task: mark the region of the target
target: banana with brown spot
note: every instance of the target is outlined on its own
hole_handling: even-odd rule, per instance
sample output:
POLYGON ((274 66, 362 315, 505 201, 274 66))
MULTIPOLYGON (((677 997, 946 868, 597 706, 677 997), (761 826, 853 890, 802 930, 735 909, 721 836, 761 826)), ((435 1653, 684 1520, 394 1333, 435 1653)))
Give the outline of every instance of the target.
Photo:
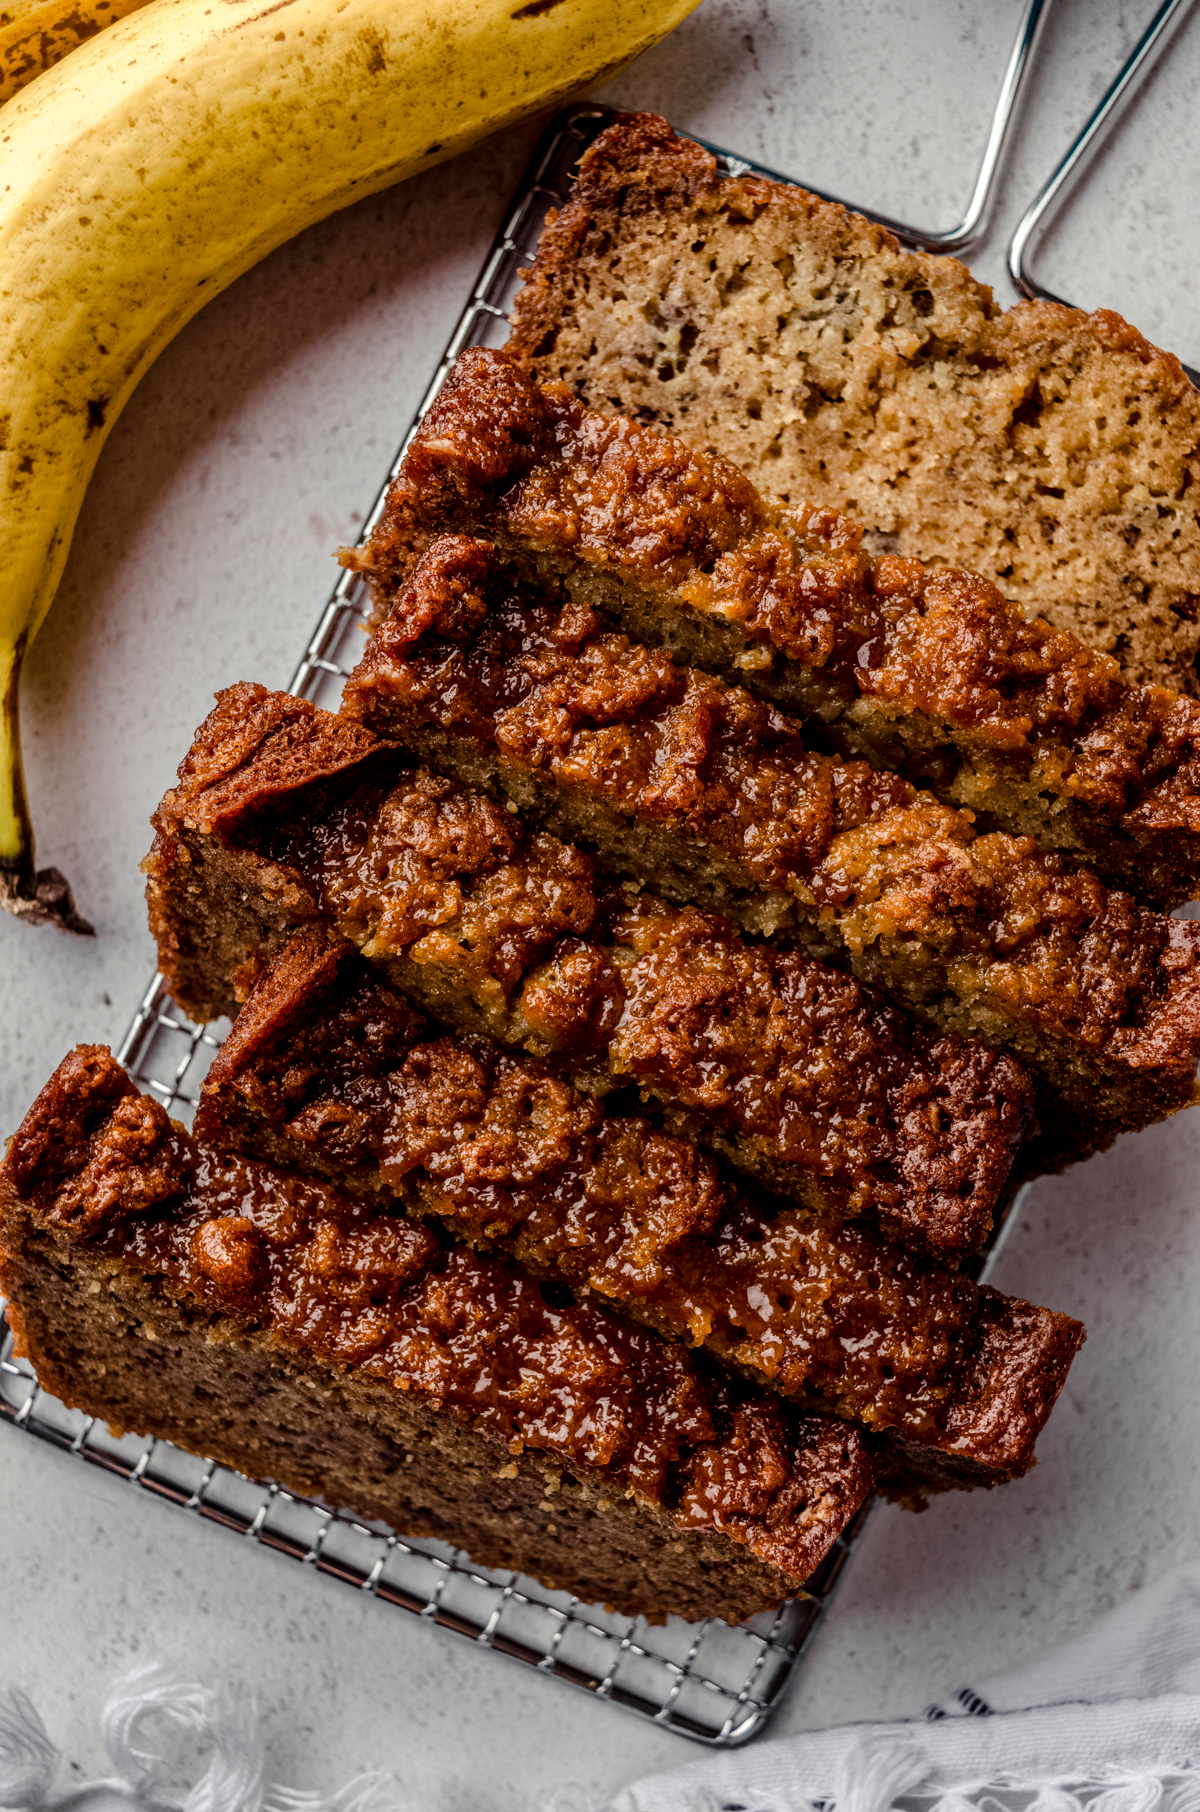
POLYGON ((0 904, 28 919, 83 929, 61 875, 37 876, 20 768, 16 702, 21 660, 57 588, 86 485, 110 428, 150 363, 203 304, 279 244, 339 208, 441 161, 525 115, 554 106, 601 84, 666 34, 698 0, 308 0, 152 0, 40 76, 0 111, 0 479, 0 698, 0 904))

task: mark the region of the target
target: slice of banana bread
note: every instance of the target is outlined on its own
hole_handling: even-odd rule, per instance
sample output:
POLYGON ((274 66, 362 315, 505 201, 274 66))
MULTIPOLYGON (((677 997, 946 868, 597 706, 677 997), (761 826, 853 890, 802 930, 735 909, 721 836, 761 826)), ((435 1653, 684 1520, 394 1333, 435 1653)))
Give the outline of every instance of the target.
POLYGON ((289 1173, 206 1149, 135 1089, 105 1049, 83 1046, 64 1061, 13 1138, 0 1174, 0 1280, 17 1343, 49 1391, 120 1428, 145 1432, 411 1534, 432 1535, 467 1549, 478 1563, 528 1572, 553 1587, 648 1618, 717 1616, 736 1622, 796 1592, 871 1490, 872 1465, 863 1436, 843 1420, 799 1414, 776 1398, 709 1371, 683 1349, 590 1304, 558 1307, 512 1262, 441 1244, 430 1229, 289 1173))
POLYGON ((969 814, 943 806, 896 775, 809 752, 794 720, 716 678, 605 630, 592 611, 516 583, 486 541, 444 536, 419 559, 345 690, 342 712, 410 748, 437 769, 516 802, 527 820, 596 849, 604 862, 676 899, 713 907, 752 932, 772 934, 819 957, 840 956, 857 975, 940 1027, 1014 1051, 1040 1078, 1039 1116, 1048 1125, 1070 1107, 1125 1131, 1200 1100, 1200 924, 1151 914, 1128 896, 1002 832, 977 836, 969 814))
POLYGON ((265 688, 245 685, 223 692, 156 815, 147 894, 162 967, 178 1000, 200 1018, 237 1006, 233 969, 294 927, 322 918, 334 924, 400 988, 445 1022, 527 1050, 594 1091, 631 1083, 660 1102, 669 1128, 723 1150, 738 1164, 827 1218, 868 1217, 887 1235, 942 1255, 978 1250, 1032 1113, 1032 1085, 1015 1060, 975 1042, 937 1035, 850 978, 795 952, 748 945, 726 920, 596 880, 592 859, 457 783, 409 767, 361 726, 265 688), (341 749, 358 756, 331 782, 341 749))
POLYGON ((903 249, 884 229, 795 188, 746 176, 720 178, 712 156, 652 115, 632 115, 607 129, 586 155, 568 202, 547 229, 514 312, 510 349, 541 383, 563 381, 588 408, 627 416, 729 457, 761 488, 791 502, 843 509, 865 524, 872 549, 979 570, 1024 608, 1116 658, 1129 680, 1196 694, 1200 628, 1200 397, 1178 363, 1107 309, 1089 316, 1053 303, 1027 300, 1004 312, 956 260, 903 249))
POLYGON ((612 1113, 544 1069, 485 1040, 438 1036, 337 934, 315 928, 295 933, 260 975, 204 1082, 195 1122, 196 1136, 214 1146, 327 1178, 361 1198, 428 1219, 474 1246, 508 1251, 529 1271, 698 1347, 811 1410, 839 1414, 887 1437, 878 1462, 882 1476, 929 1486, 993 1484, 1024 1472, 1084 1332, 1078 1322, 998 1293, 882 1242, 863 1228, 826 1228, 791 1206, 730 1189, 709 1157, 633 1115, 612 1113))
POLYGON ((688 664, 714 671, 803 717, 834 750, 925 782, 948 803, 973 809, 983 826, 1034 837, 1039 847, 1081 863, 1151 904, 1174 905, 1196 893, 1200 871, 1200 704, 1160 688, 1127 685, 1114 661, 1040 621, 1029 622, 983 577, 891 555, 864 555, 858 525, 828 509, 786 507, 760 495, 730 462, 628 422, 586 411, 561 385, 540 390, 502 354, 477 349, 464 354, 417 434, 367 548, 342 557, 372 578, 382 611, 390 608, 416 554, 443 532, 485 536, 524 575, 616 618, 636 641, 665 645, 688 664))

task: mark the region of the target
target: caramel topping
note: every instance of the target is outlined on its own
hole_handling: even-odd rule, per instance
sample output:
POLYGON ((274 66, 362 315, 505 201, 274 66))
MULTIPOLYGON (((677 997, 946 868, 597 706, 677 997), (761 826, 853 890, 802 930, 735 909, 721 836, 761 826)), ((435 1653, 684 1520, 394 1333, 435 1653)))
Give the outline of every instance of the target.
MULTIPOLYGON (((158 1141, 180 1161, 183 1190, 168 1209, 147 1202, 136 1181, 148 1153, 140 1147, 123 1169, 136 1194, 120 1213, 91 1219, 91 1242, 99 1252, 134 1269, 174 1299, 192 1300, 333 1367, 345 1367, 450 1412, 513 1455, 530 1448, 658 1504, 683 1527, 719 1529, 800 1578, 812 1563, 809 1527, 828 1514, 827 1494, 840 1492, 848 1517, 870 1487, 870 1470, 860 1436, 844 1424, 801 1415, 736 1383, 707 1379, 683 1348, 588 1305, 553 1306, 537 1283, 506 1260, 443 1246, 429 1229, 307 1179, 208 1149, 168 1122, 158 1141)), ((122 1149, 127 1112, 114 1129, 102 1124, 94 1136, 97 1151, 122 1149)), ((64 1094, 61 1071, 48 1090, 64 1094)), ((114 1116, 139 1097, 125 1096, 114 1116)))
POLYGON ((526 834, 520 824, 485 797, 421 771, 380 798, 378 789, 359 791, 324 824, 291 826, 270 848, 302 869, 319 890, 322 906, 372 956, 403 951, 417 964, 454 970, 465 988, 487 1005, 502 1005, 537 959, 566 933, 588 930, 595 913, 591 860, 554 838, 526 834))
POLYGON ((456 1248, 445 1253, 430 1230, 285 1173, 199 1147, 188 1197, 178 1217, 136 1223, 121 1235, 120 1251, 133 1262, 162 1274, 170 1289, 243 1314, 330 1364, 345 1365, 454 1409, 519 1453, 525 1445, 559 1453, 587 1467, 612 1472, 654 1495, 686 1448, 713 1440, 712 1422, 701 1386, 683 1353, 591 1309, 553 1308, 510 1264, 456 1248))
POLYGON ((352 722, 317 712, 303 700, 243 682, 217 694, 217 704, 198 731, 179 769, 179 790, 166 796, 155 817, 156 824, 178 802, 187 821, 211 832, 226 833, 247 814, 261 815, 276 798, 284 798, 293 788, 296 768, 303 765, 309 785, 360 768, 365 758, 380 750, 381 745, 352 722))
POLYGON ((1157 687, 1127 687, 1115 661, 1040 620, 1028 621, 979 575, 885 555, 870 559, 860 548, 861 530, 834 511, 772 505, 729 462, 623 420, 592 415, 559 384, 540 390, 501 354, 473 348, 465 353, 419 432, 365 555, 358 558, 389 603, 414 554, 445 529, 481 534, 576 560, 739 627, 747 640, 816 674, 847 705, 860 698, 933 718, 964 751, 1019 757, 1034 788, 1128 819, 1130 828, 1200 832, 1200 705, 1157 687))
MULTIPOLYGON (((210 874, 226 905, 232 948, 277 947, 284 932, 323 914, 409 992, 455 1026, 488 1032, 606 1090, 625 1077, 662 1099, 669 1113, 698 1114, 683 1129, 727 1146, 736 1160, 772 1184, 794 1189, 825 1216, 874 1215, 889 1234, 941 1253, 960 1253, 979 1244, 1031 1112, 1031 1086, 1012 1059, 953 1037, 935 1037, 848 979, 797 955, 751 950, 724 923, 615 890, 597 894, 591 859, 455 782, 405 771, 384 744, 374 743, 363 761, 379 778, 359 781, 353 768, 336 787, 308 785, 304 760, 293 763, 286 797, 272 778, 263 812, 247 809, 219 835, 186 829, 205 814, 204 793, 163 804, 152 882, 164 961, 173 975, 184 965, 189 1000, 202 988, 211 993, 222 956, 203 927, 185 923, 210 874), (714 1087, 696 1074, 691 1032, 722 1052, 714 1087), (640 955, 627 944, 625 918, 642 925, 648 942, 640 955), (836 1023, 854 1063, 842 1061, 823 1027, 836 1023)), ((244 769, 245 799, 252 798, 252 760, 244 769)))
POLYGON ((948 1251, 977 1245, 1029 1114, 1029 1086, 1010 1058, 950 1038, 935 1039, 849 979, 797 954, 748 947, 723 920, 616 890, 597 896, 588 857, 548 836, 529 832, 489 801, 449 781, 418 772, 381 799, 377 789, 358 789, 319 826, 300 818, 279 828, 268 850, 298 867, 317 900, 339 929, 374 960, 405 957, 444 1015, 446 998, 473 1001, 497 1036, 573 1066, 600 1063, 663 1096, 721 1119, 774 1160, 801 1167, 842 1187, 850 1213, 871 1213, 900 1234, 948 1251))
MULTIPOLYGON (((298 933, 251 995, 205 1082, 196 1125, 204 1134, 332 1176, 376 1197, 398 1196, 409 1212, 435 1215, 459 1237, 512 1250, 533 1272, 621 1304, 664 1332, 703 1344, 788 1394, 825 1403, 875 1429, 897 1429, 905 1439, 944 1449, 950 1411, 966 1451, 964 1401, 973 1397, 981 1294, 970 1280, 888 1246, 863 1229, 829 1229, 792 1207, 732 1194, 721 1182, 711 1158, 635 1116, 610 1114, 558 1077, 483 1040, 430 1039, 414 1026, 407 1051, 398 1044, 374 1057, 365 1050, 360 1027, 384 1019, 392 993, 345 945, 317 932, 298 933)), ((1040 1421, 1035 1414, 1021 1447, 1001 1462, 1009 1468, 1025 1463, 1040 1421)))
POLYGON ((115 1105, 125 1098, 137 1098, 137 1091, 119 1066, 113 1064, 106 1047, 79 1045, 61 1063, 52 1084, 46 1085, 8 1145, 6 1162, 18 1190, 25 1197, 52 1190, 88 1163, 92 1137, 107 1121, 115 1105))
POLYGON ((972 838, 947 821, 937 842, 930 840, 930 809, 895 812, 837 839, 811 886, 817 902, 835 907, 841 933, 851 951, 866 949, 876 938, 919 938, 944 955, 955 991, 1047 1036, 1135 1073, 1155 1066, 1166 1077, 1185 1080, 1193 1075, 1200 1052, 1200 926, 1150 912, 1084 870, 1065 871, 1058 859, 1037 854, 1028 841, 996 832, 972 838))
POLYGON ((187 1181, 185 1152, 162 1105, 139 1094, 104 1046, 80 1046, 64 1060, 9 1144, 4 1166, 19 1194, 34 1201, 59 1236, 71 1241, 89 1239, 130 1217, 161 1209, 184 1193, 187 1181))
POLYGON ((968 1196, 997 1129, 984 1130, 966 1108, 989 1085, 1009 1136, 1019 1142, 1028 1102, 1026 1086, 1009 1059, 955 1039, 932 1040, 849 978, 792 952, 747 945, 720 919, 692 908, 671 909, 645 895, 613 903, 611 937, 619 952, 627 1005, 612 1047, 612 1067, 650 1085, 670 1083, 671 1093, 686 1105, 720 1116, 790 1164, 845 1177, 888 1226, 913 1197, 940 1198, 950 1226, 957 1219, 949 1202, 968 1196))
POLYGON ((228 1305, 251 1309, 266 1281, 266 1265, 262 1239, 252 1221, 243 1215, 202 1221, 190 1240, 190 1253, 198 1275, 206 1279, 218 1297, 228 1305))
POLYGON ((444 536, 423 556, 347 688, 343 710, 387 736, 408 713, 496 750, 506 761, 546 770, 562 785, 604 795, 632 816, 677 825, 738 857, 765 885, 792 888, 811 874, 838 833, 894 806, 912 806, 919 796, 901 777, 808 752, 796 724, 781 712, 707 674, 676 665, 667 653, 602 630, 595 616, 577 605, 548 602, 516 587, 487 542, 444 536), (465 613, 460 599, 469 590, 473 606, 465 613))
MULTIPOLYGON (((1060 1046, 1066 1041, 1144 1074, 1147 1054, 1174 1079, 1191 1076, 1200 1057, 1200 927, 1151 914, 1084 871, 1066 872, 1059 857, 1038 853, 1031 839, 997 832, 976 836, 971 814, 948 808, 895 775, 809 752, 794 721, 736 688, 602 629, 592 613, 515 583, 487 541, 442 536, 419 560, 347 688, 344 710, 381 734, 407 739, 431 722, 521 771, 546 770, 564 790, 592 796, 639 823, 660 824, 734 859, 752 883, 789 892, 839 937, 853 960, 882 940, 924 944, 927 990, 948 991, 1060 1046)), ((557 997, 529 999, 524 1013, 556 1043, 561 1019, 557 997)))

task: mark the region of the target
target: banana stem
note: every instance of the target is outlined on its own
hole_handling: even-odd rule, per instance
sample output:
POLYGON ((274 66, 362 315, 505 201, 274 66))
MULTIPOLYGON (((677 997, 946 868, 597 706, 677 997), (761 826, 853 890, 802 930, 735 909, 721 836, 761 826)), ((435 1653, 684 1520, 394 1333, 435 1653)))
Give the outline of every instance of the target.
POLYGON ((19 681, 26 640, 24 636, 0 657, 0 897, 0 908, 32 924, 51 924, 80 935, 94 935, 94 928, 77 913, 69 883, 56 867, 36 871, 32 828, 25 797, 19 735, 19 681))

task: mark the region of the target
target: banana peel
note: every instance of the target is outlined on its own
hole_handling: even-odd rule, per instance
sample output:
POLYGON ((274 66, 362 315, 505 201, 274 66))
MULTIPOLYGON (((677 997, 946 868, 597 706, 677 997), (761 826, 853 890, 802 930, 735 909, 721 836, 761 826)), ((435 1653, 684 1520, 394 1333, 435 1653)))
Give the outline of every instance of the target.
POLYGON ((0 104, 8 100, 26 84, 107 26, 146 4, 150 0, 8 0, 0 12, 0 104))
POLYGON ((153 359, 201 307, 268 252, 337 209, 447 159, 520 118, 556 107, 609 80, 691 11, 698 0, 228 0, 151 0, 38 77, 0 111, 0 576, 0 905, 28 920, 86 930, 57 871, 36 871, 19 754, 18 692, 21 663, 59 584, 83 495, 107 434, 153 359))

